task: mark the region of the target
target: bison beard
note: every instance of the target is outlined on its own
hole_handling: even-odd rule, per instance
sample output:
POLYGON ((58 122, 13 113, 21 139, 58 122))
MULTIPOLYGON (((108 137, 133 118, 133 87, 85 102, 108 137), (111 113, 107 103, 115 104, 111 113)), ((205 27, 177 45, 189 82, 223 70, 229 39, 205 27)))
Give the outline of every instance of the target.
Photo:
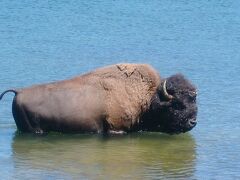
POLYGON ((160 75, 151 66, 144 64, 119 64, 97 69, 92 72, 78 76, 72 79, 15 90, 8 90, 1 94, 0 101, 6 92, 14 92, 15 94, 12 106, 13 115, 18 129, 22 132, 30 132, 40 134, 52 131, 71 133, 119 133, 139 131, 148 131, 163 132, 171 134, 185 132, 191 130, 196 124, 197 109, 196 100, 197 92, 195 87, 181 74, 177 74, 165 79, 161 79, 160 75))

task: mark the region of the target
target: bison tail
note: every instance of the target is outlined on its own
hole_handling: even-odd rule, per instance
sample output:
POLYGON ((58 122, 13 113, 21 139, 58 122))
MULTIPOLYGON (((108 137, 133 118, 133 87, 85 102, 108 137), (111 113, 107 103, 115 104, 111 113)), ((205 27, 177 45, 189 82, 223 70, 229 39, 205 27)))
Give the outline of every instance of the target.
POLYGON ((16 96, 18 92, 16 90, 10 89, 5 91, 0 95, 0 101, 6 93, 11 92, 13 92, 16 96))

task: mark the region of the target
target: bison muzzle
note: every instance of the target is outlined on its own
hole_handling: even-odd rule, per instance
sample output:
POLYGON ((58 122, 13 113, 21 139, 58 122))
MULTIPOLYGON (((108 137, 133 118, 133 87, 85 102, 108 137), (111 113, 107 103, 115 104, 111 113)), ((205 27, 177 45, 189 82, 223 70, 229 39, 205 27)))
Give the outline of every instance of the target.
POLYGON ((168 78, 161 78, 157 71, 150 66, 145 64, 117 64, 97 69, 97 70, 66 80, 41 85, 37 85, 27 88, 7 90, 0 95, 0 101, 6 92, 14 92, 15 96, 12 105, 12 113, 18 129, 22 132, 29 132, 41 134, 53 131, 68 133, 123 133, 141 131, 163 132, 171 134, 179 133, 189 131, 196 125, 197 109, 196 99, 197 95, 196 87, 186 79, 183 75, 179 74, 174 75, 168 78))

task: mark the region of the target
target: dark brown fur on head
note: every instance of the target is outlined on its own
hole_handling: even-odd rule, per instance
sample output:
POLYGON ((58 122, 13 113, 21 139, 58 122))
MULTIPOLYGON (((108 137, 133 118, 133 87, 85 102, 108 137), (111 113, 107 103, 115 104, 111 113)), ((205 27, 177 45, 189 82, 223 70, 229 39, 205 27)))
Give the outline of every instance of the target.
POLYGON ((158 91, 152 99, 152 102, 149 111, 142 117, 141 122, 143 130, 165 132, 171 134, 179 133, 188 131, 192 129, 196 125, 197 109, 196 99, 197 93, 196 87, 191 83, 181 74, 176 74, 162 81, 161 85, 158 91), (163 91, 165 87, 165 92, 163 91), (165 95, 167 91, 167 96, 165 95))

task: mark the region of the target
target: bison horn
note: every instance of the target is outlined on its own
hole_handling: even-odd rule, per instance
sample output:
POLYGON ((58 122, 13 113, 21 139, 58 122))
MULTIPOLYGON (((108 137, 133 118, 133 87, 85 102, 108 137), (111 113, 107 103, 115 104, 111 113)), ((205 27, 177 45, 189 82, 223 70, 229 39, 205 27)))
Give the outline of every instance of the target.
POLYGON ((163 84, 163 93, 166 99, 167 98, 169 100, 173 99, 173 96, 167 93, 166 84, 166 79, 163 84))

